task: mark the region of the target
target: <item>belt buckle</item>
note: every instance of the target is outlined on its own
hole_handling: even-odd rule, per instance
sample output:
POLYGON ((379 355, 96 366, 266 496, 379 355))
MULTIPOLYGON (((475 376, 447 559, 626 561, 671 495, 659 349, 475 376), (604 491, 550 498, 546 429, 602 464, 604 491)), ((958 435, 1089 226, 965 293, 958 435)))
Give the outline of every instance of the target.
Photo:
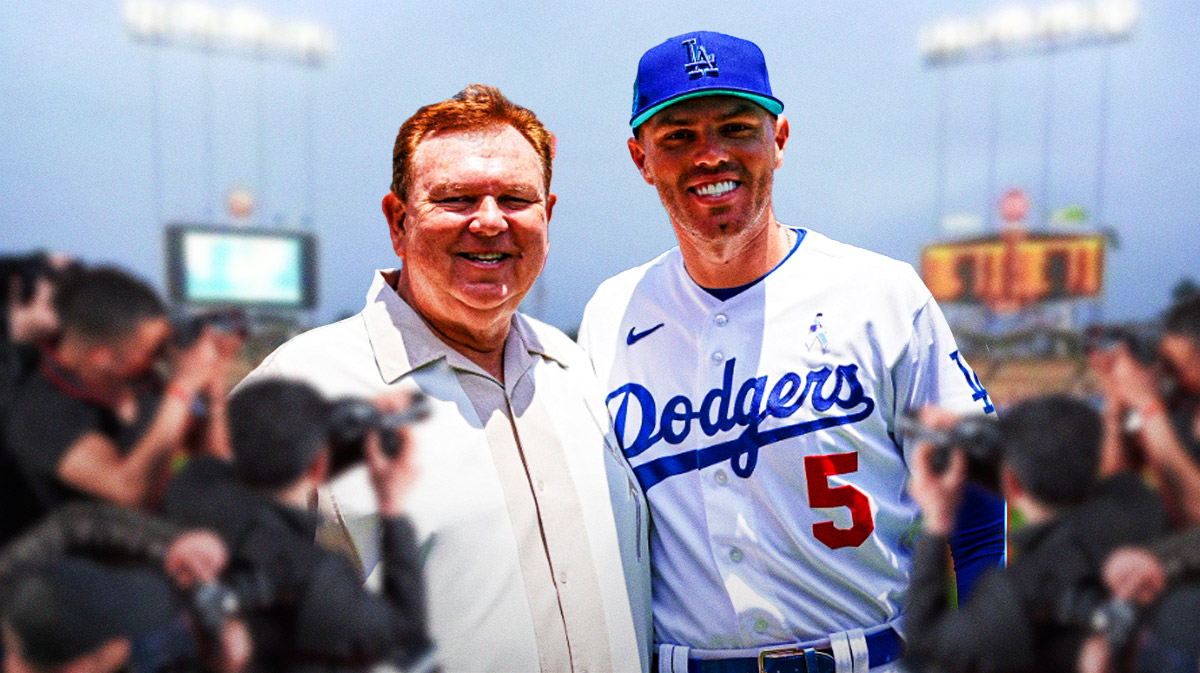
POLYGON ((793 646, 786 646, 788 647, 772 648, 762 650, 758 653, 757 660, 757 667, 758 673, 767 673, 764 667, 766 658, 776 658, 786 656, 803 655, 803 649, 793 646))

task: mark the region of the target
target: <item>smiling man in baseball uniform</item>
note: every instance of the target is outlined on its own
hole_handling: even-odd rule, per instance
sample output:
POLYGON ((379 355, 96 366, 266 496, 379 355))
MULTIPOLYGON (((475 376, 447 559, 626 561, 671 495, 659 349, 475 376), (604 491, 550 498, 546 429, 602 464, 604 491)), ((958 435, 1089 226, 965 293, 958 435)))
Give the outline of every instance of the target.
MULTIPOLYGON (((698 32, 677 36, 647 51, 638 65, 629 151, 644 180, 657 189, 680 246, 603 283, 586 309, 579 336, 605 386, 618 440, 646 493, 652 513, 651 552, 657 671, 686 672, 895 670, 903 648, 901 612, 913 554, 907 538, 918 511, 904 491, 906 447, 895 426, 901 415, 932 403, 985 414, 993 411, 988 395, 959 353, 941 311, 910 265, 831 240, 810 228, 780 224, 772 208, 773 173, 781 166, 790 128, 770 87, 762 51, 753 43, 720 33, 698 32)), ((953 546, 960 577, 1002 561, 1004 529, 1002 502, 976 500, 953 546)))

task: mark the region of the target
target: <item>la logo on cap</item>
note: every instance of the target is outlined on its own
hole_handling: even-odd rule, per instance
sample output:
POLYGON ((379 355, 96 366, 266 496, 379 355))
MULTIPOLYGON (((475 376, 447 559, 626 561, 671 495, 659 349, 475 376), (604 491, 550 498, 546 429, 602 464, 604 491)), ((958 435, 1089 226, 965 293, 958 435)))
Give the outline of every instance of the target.
POLYGON ((688 56, 689 61, 684 66, 689 79, 697 79, 705 75, 715 77, 719 75, 715 54, 710 55, 704 46, 698 43, 696 38, 690 38, 682 42, 688 56))

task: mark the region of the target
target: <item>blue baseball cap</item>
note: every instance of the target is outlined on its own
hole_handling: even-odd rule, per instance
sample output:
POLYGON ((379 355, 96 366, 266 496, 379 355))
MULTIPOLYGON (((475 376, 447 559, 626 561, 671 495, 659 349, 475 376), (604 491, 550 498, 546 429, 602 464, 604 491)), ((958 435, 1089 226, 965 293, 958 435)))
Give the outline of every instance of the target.
POLYGON ((634 85, 633 112, 630 122, 631 127, 636 128, 652 116, 669 105, 700 96, 725 95, 743 98, 755 102, 777 117, 785 106, 772 94, 763 52, 753 42, 717 32, 697 31, 673 37, 647 51, 640 60, 634 85))

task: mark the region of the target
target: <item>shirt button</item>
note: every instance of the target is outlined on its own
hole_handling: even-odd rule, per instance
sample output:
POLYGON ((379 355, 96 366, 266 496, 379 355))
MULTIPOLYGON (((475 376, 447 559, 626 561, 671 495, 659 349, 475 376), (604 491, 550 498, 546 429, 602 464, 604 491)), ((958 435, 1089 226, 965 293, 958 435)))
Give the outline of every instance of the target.
POLYGON ((543 480, 538 479, 535 482, 535 486, 536 490, 540 493, 544 492, 545 488, 543 480))
POLYGON ((728 479, 726 473, 722 470, 718 470, 715 474, 715 481, 719 484, 723 485, 727 483, 728 479))
POLYGON ((738 548, 734 546, 729 553, 730 559, 734 562, 740 562, 743 557, 743 552, 738 548))
POLYGON ((724 359, 724 355, 719 351, 713 353, 711 357, 714 363, 718 364, 722 363, 724 359))
POLYGON ((714 321, 717 326, 724 326, 728 323, 728 319, 726 315, 722 314, 715 315, 714 321))
POLYGON ((558 580, 560 584, 565 585, 567 582, 567 577, 565 571, 564 571, 560 573, 559 574, 559 578, 558 580))
POLYGON ((760 618, 755 621, 753 627, 756 632, 761 633, 765 632, 769 626, 766 620, 760 618))

